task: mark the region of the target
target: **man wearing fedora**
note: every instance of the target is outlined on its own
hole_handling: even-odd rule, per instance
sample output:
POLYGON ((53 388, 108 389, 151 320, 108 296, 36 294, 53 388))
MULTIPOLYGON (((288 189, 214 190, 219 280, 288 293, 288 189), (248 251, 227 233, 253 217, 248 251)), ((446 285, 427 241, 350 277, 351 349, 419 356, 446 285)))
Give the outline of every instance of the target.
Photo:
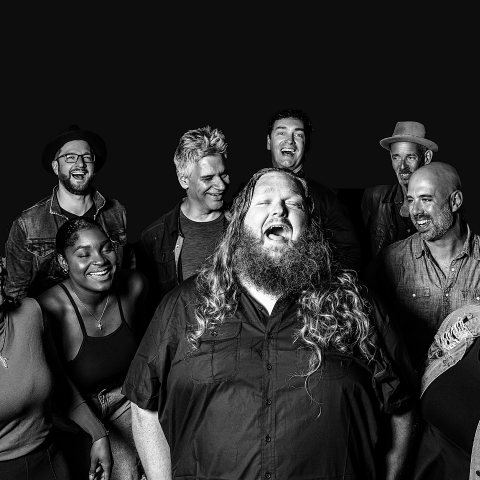
POLYGON ((349 217, 348 210, 339 200, 336 194, 332 189, 313 180, 305 175, 304 166, 313 130, 311 121, 307 114, 301 110, 285 109, 276 112, 271 118, 267 126, 267 149, 271 154, 272 166, 276 168, 286 168, 307 180, 309 194, 312 198, 314 203, 314 216, 321 225, 323 232, 337 259, 343 267, 359 271, 362 263, 361 249, 355 229, 349 217))
POLYGON ((379 144, 385 149, 389 150, 393 168, 397 177, 397 182, 393 185, 380 185, 366 189, 363 196, 361 210, 364 225, 369 235, 372 256, 376 255, 385 247, 395 242, 406 238, 417 231, 410 218, 406 194, 410 177, 414 171, 432 161, 433 153, 438 150, 437 144, 425 138, 426 131, 423 124, 412 121, 403 121, 396 124, 393 136, 382 139, 379 144))
POLYGON ((52 194, 26 210, 13 222, 6 245, 6 256, 9 274, 6 285, 6 293, 14 298, 35 297, 64 278, 59 266, 55 260, 55 238, 59 227, 69 219, 83 216, 92 218, 99 222, 110 237, 117 251, 118 261, 120 265, 123 257, 123 248, 126 243, 126 210, 118 201, 105 198, 91 186, 95 175, 103 166, 106 160, 107 150, 103 139, 95 133, 81 129, 74 124, 65 129, 45 146, 42 156, 42 165, 49 173, 58 177, 58 185, 54 187, 52 194))

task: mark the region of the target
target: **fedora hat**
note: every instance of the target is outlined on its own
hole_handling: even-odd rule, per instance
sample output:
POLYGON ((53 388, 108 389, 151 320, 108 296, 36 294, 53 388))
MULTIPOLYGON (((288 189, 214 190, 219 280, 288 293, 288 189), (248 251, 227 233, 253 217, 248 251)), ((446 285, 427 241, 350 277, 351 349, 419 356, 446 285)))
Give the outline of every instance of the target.
POLYGON ((402 122, 398 122, 395 127, 393 136, 385 138, 380 141, 380 145, 389 151, 391 143, 400 142, 409 142, 422 145, 435 152, 438 151, 438 147, 436 143, 425 138, 425 133, 426 133, 424 125, 418 122, 410 121, 406 121, 402 122))
POLYGON ((98 172, 103 166, 106 160, 107 152, 106 146, 102 138, 98 135, 92 132, 80 129, 77 125, 70 125, 64 129, 53 139, 45 146, 42 155, 42 164, 46 171, 52 174, 54 174, 51 163, 55 158, 55 154, 62 146, 71 141, 78 140, 83 140, 87 142, 93 150, 95 157, 95 172, 98 172))

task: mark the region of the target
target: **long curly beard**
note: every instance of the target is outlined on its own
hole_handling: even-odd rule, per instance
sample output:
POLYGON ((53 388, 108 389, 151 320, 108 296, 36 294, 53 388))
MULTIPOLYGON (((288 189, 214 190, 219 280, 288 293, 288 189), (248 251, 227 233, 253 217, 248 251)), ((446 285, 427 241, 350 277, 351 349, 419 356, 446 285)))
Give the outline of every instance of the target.
POLYGON ((263 245, 261 238, 257 238, 248 227, 242 227, 233 256, 233 271, 241 283, 246 283, 269 295, 280 296, 286 296, 299 293, 304 290, 318 284, 319 277, 326 267, 328 261, 327 248, 323 241, 319 228, 312 225, 302 234, 298 240, 281 246, 268 248, 263 245))

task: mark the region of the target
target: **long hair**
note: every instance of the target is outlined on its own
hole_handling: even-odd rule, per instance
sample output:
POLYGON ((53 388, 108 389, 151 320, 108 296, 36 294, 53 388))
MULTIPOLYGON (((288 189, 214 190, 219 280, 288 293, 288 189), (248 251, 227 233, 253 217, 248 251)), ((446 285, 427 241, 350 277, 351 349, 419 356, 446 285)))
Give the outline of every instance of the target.
MULTIPOLYGON (((374 345, 371 339, 372 334, 368 315, 369 306, 361 296, 354 274, 341 268, 332 258, 331 250, 314 219, 310 218, 308 228, 318 230, 318 240, 311 249, 310 261, 316 261, 318 266, 317 273, 308 285, 303 288, 297 300, 297 315, 299 327, 295 329, 292 342, 311 350, 308 371, 299 373, 307 379, 321 366, 325 350, 333 350, 348 354, 356 352, 369 360, 373 357, 374 345)), ((308 201, 310 213, 313 208, 306 181, 290 171, 276 168, 267 168, 256 173, 236 198, 231 209, 231 219, 213 255, 205 262, 196 279, 197 295, 195 313, 195 324, 188 334, 188 340, 193 350, 197 349, 202 335, 207 331, 213 329, 235 314, 239 301, 241 286, 232 266, 234 254, 241 233, 245 216, 250 206, 254 189, 260 177, 271 172, 281 172, 289 176, 299 187, 308 201)))

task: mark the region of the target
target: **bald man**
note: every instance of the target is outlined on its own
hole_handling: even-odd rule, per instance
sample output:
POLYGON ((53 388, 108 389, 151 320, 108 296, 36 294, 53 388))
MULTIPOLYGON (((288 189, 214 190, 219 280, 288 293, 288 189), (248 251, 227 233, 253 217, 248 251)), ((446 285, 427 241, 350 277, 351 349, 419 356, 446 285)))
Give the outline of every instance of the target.
POLYGON ((455 168, 446 163, 436 162, 424 166, 415 171, 409 179, 407 197, 410 217, 417 230, 415 234, 386 248, 367 269, 366 277, 370 285, 382 295, 398 318, 413 363, 417 368, 424 358, 442 321, 453 311, 467 304, 480 304, 480 240, 462 219, 461 213, 463 202, 461 181, 455 168))

